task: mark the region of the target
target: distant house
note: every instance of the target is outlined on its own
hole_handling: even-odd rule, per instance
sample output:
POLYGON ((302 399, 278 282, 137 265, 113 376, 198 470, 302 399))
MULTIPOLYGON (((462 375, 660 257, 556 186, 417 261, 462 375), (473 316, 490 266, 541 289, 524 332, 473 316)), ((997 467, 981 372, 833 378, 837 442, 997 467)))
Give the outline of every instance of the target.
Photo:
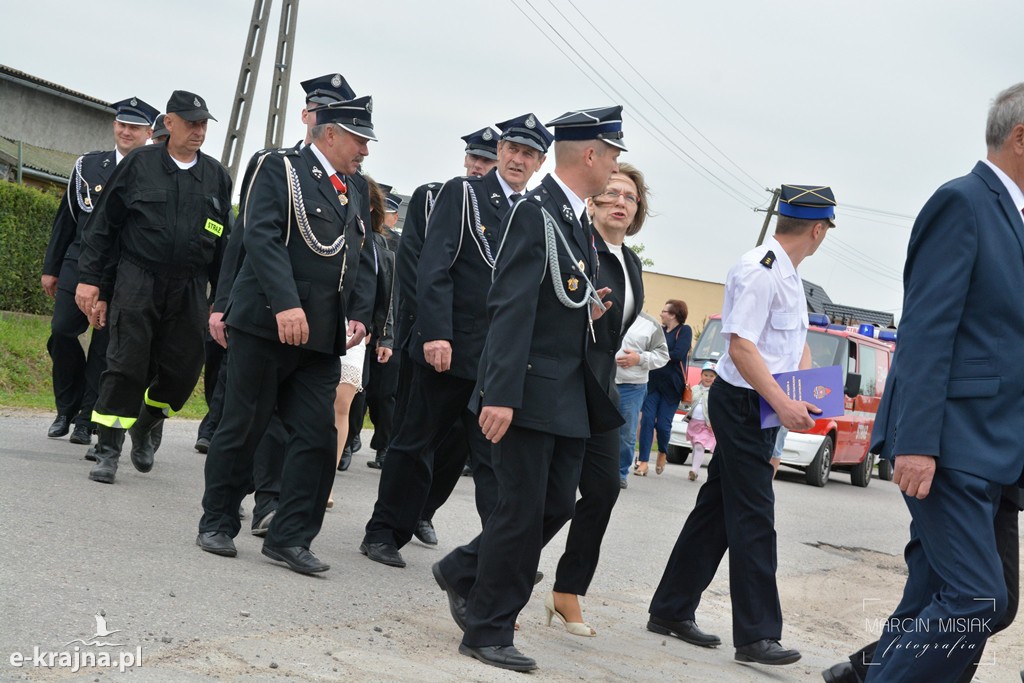
POLYGON ((883 327, 889 327, 894 325, 894 315, 890 312, 878 311, 833 303, 828 295, 821 286, 803 279, 805 294, 807 300, 808 312, 826 314, 833 323, 842 324, 851 324, 868 323, 883 327))
POLYGON ((77 156, 90 151, 108 149, 112 146, 112 124, 113 110, 109 103, 4 65, 0 65, 0 179, 15 182, 20 161, 24 182, 37 185, 65 185, 77 156))

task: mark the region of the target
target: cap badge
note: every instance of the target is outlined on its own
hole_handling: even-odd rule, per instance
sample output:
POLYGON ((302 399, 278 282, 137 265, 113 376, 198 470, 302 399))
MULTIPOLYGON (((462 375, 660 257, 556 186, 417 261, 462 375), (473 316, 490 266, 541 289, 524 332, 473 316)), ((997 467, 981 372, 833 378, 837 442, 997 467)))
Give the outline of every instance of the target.
POLYGON ((525 120, 525 126, 530 129, 536 128, 536 120, 532 114, 525 120))
POLYGON ((193 103, 195 107, 200 107, 202 106, 198 97, 195 97, 193 103))
POLYGON ((567 280, 567 287, 568 291, 573 292, 577 291, 579 286, 579 281, 576 277, 572 277, 567 280))
POLYGON ((321 179, 323 174, 324 173, 320 170, 318 166, 313 166, 311 170, 311 172, 317 179, 321 179))
POLYGON ((332 78, 330 82, 333 87, 340 87, 342 80, 340 74, 335 74, 332 78))
POLYGON ((484 131, 482 135, 482 139, 486 141, 489 141, 493 139, 493 135, 492 133, 489 129, 484 131))
POLYGON ((365 109, 367 113, 372 113, 372 99, 368 99, 366 105, 365 104, 365 109))
POLYGON ((130 105, 134 107, 138 105, 138 102, 136 98, 132 98, 130 101, 130 105))
POLYGON ((573 213, 571 208, 567 205, 563 205, 562 210, 562 214, 566 221, 571 222, 573 219, 573 213))

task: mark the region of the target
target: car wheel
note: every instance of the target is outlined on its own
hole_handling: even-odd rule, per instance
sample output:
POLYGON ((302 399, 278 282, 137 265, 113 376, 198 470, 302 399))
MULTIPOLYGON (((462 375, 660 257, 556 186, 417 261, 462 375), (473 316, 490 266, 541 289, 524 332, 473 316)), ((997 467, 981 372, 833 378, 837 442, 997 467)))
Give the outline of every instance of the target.
POLYGON ((878 476, 880 480, 887 481, 891 481, 893 477, 893 469, 892 462, 889 460, 881 457, 878 461, 878 476))
POLYGON ((667 461, 672 464, 684 465, 690 453, 690 449, 685 447, 673 445, 670 444, 667 448, 666 454, 667 456, 667 461))
POLYGON ((817 453, 806 471, 806 483, 817 487, 821 487, 825 486, 828 480, 831 469, 833 454, 833 438, 829 435, 823 441, 817 453))
POLYGON ((861 463, 853 467, 851 471, 851 482, 854 486, 861 487, 867 487, 871 480, 875 457, 873 453, 867 453, 861 463))

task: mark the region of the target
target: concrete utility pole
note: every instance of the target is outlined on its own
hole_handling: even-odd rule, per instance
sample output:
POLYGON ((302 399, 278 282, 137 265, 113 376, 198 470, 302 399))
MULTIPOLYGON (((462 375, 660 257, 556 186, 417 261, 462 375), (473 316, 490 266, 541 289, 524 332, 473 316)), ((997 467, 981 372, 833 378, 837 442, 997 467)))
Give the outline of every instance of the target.
POLYGON ((256 86, 270 12, 273 0, 255 0, 248 36, 238 79, 222 155, 221 162, 228 170, 233 182, 237 179, 238 169, 251 109, 253 94, 256 86))
POLYGON ((277 148, 282 146, 289 83, 299 0, 283 0, 275 62, 274 78, 272 84, 265 144, 265 148, 277 148))
MULTIPOLYGON (((233 182, 237 179, 254 94, 273 0, 254 0, 252 17, 235 94, 221 161, 228 170, 233 182)), ((265 147, 281 147, 283 135, 298 8, 298 0, 283 0, 268 118, 265 147)))
MULTIPOLYGON (((769 206, 766 210, 766 216, 764 221, 758 238, 755 246, 760 246, 763 242, 772 216, 777 214, 776 209, 777 203, 781 193, 781 189, 777 188, 772 191, 772 198, 769 206)), ((755 209, 755 211, 762 211, 759 209, 755 209)))

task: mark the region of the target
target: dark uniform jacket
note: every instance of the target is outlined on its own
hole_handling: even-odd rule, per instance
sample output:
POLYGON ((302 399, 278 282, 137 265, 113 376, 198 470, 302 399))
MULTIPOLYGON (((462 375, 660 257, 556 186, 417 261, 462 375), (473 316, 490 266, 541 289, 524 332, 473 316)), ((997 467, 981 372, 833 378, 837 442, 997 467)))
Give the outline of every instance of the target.
POLYGON ((365 199, 352 182, 348 190, 348 204, 343 206, 327 174, 309 147, 300 151, 280 150, 266 155, 249 188, 243 230, 244 258, 225 311, 225 324, 265 339, 279 340, 276 313, 293 308, 303 307, 309 328, 309 339, 302 347, 315 351, 340 355, 344 353, 348 294, 356 285, 355 268, 347 269, 346 262, 359 260, 345 253, 358 254, 363 246, 366 228, 361 214, 365 199), (287 157, 297 175, 311 236, 324 245, 332 245, 344 234, 345 246, 334 256, 323 256, 313 251, 303 237, 301 222, 290 214, 289 182, 284 161, 287 157))
POLYGON ((590 336, 587 307, 567 308, 556 296, 548 263, 542 207, 553 217, 557 230, 565 236, 572 253, 567 253, 561 239, 555 234, 560 284, 571 301, 581 302, 586 292, 581 270, 592 277, 596 263, 591 227, 581 225, 559 185, 550 175, 506 216, 502 229, 503 241, 496 262, 495 277, 488 296, 489 329, 471 407, 477 413, 482 406, 503 406, 515 409, 511 424, 564 437, 582 438, 618 427, 623 420, 584 359, 590 336))
POLYGON ((99 286, 114 250, 119 248, 121 260, 129 260, 152 272, 180 275, 208 273, 211 283, 215 283, 229 229, 231 183, 228 173, 220 163, 199 151, 196 165, 181 171, 168 154, 165 145, 147 145, 131 152, 117 165, 85 227, 79 264, 79 282, 99 286))
POLYGON ((116 167, 116 156, 114 151, 98 151, 85 154, 77 160, 55 218, 43 265, 43 274, 58 277, 58 287, 73 293, 78 283, 78 261, 83 228, 116 167))
MULTIPOLYGON (((279 150, 265 149, 257 152, 249 161, 240 187, 239 210, 239 219, 232 227, 232 235, 226 247, 215 299, 211 311, 223 313, 226 309, 233 285, 244 261, 245 251, 243 236, 248 192, 255 171, 261 158, 279 150)), ((366 239, 362 250, 346 249, 346 273, 362 286, 350 288, 359 290, 358 294, 352 294, 347 312, 350 319, 360 320, 369 331, 370 327, 369 311, 373 310, 374 272, 370 267, 373 258, 371 240, 366 239)), ((363 198, 368 196, 366 180, 357 174, 349 180, 363 198)), ((359 204, 363 225, 370 226, 369 202, 363 201, 359 204)), ((290 150, 300 152, 304 144, 301 140, 290 150)))
POLYGON ((509 202, 500 184, 496 169, 481 177, 458 177, 447 182, 441 191, 429 220, 418 267, 417 289, 418 309, 408 353, 419 362, 428 366, 423 354, 423 344, 428 341, 447 340, 452 346, 451 375, 475 381, 487 332, 487 294, 491 285, 494 259, 500 246, 499 227, 509 209, 509 202), (477 213, 480 225, 476 224, 477 213))
POLYGON ((595 288, 610 287, 612 292, 603 300, 614 304, 594 325, 595 341, 588 346, 588 361, 598 381, 617 406, 619 401, 615 380, 617 366, 615 358, 626 332, 635 320, 643 306, 644 294, 642 275, 642 265, 638 256, 629 247, 623 246, 623 258, 625 262, 625 273, 619 259, 611 252, 599 233, 594 229, 594 239, 599 266, 595 288), (625 288, 627 276, 631 285, 634 297, 634 309, 627 320, 623 320, 625 288))
POLYGON ((394 321, 395 303, 394 299, 395 283, 395 252, 390 248, 386 233, 374 233, 373 238, 375 242, 377 262, 376 292, 372 327, 367 329, 373 337, 373 345, 394 349, 394 321))
POLYGON ((408 348, 416 316, 417 284, 417 267, 424 240, 427 221, 441 187, 441 183, 428 183, 416 188, 409 201, 403 228, 401 241, 396 257, 396 268, 398 308, 395 335, 397 349, 408 348))

